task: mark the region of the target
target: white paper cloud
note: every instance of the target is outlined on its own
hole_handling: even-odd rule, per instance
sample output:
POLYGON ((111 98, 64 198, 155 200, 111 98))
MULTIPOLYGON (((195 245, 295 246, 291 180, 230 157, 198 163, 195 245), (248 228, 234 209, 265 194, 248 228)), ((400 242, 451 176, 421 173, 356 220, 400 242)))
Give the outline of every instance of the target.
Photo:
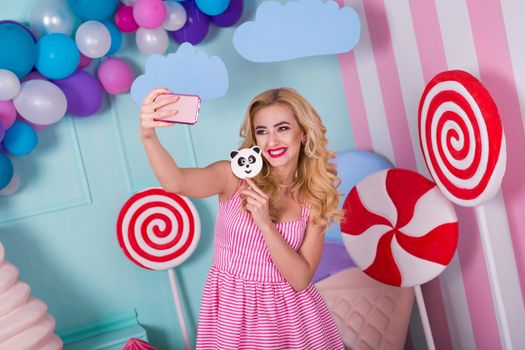
POLYGON ((263 2, 256 11, 256 19, 243 24, 234 32, 233 43, 235 48, 245 59, 256 62, 273 62, 289 60, 303 57, 343 53, 351 50, 358 43, 361 27, 359 18, 355 10, 349 7, 340 8, 336 1, 308 0, 289 1, 283 5, 274 1, 263 2))
POLYGON ((131 94, 134 101, 139 105, 141 104, 143 99, 152 89, 160 87, 165 87, 176 93, 199 95, 203 101, 218 98, 224 96, 228 88, 229 82, 228 73, 222 60, 216 56, 209 57, 204 51, 196 51, 194 46, 189 43, 183 43, 176 52, 166 56, 158 55, 152 55, 148 57, 145 66, 145 73, 136 78, 131 87, 131 94))

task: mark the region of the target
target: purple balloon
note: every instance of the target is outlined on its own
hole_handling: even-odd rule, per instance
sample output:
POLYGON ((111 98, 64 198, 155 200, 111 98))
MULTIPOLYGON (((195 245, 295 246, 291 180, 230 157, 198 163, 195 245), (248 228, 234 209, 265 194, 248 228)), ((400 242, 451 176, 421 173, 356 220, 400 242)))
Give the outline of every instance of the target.
POLYGON ((347 268, 356 267, 356 265, 351 258, 342 242, 332 241, 326 240, 324 244, 324 248, 320 262, 312 281, 315 283, 347 268))
POLYGON ((179 43, 188 42, 194 45, 202 41, 206 36, 208 32, 210 19, 209 16, 200 11, 193 1, 181 2, 186 11, 187 19, 185 25, 179 30, 170 32, 173 38, 179 43))
POLYGON ((210 17, 211 22, 215 25, 221 27, 229 27, 235 24, 240 18, 242 14, 243 10, 243 0, 230 0, 230 3, 227 9, 222 13, 218 15, 210 17))
POLYGON ((21 80, 21 83, 24 82, 31 80, 39 79, 42 80, 49 80, 37 71, 35 70, 33 70, 26 76, 21 80))
POLYGON ((0 122, 0 143, 3 139, 5 134, 5 129, 2 122, 0 122))
POLYGON ((53 83, 57 85, 65 94, 67 101, 67 113, 72 114, 70 115, 83 117, 93 115, 99 110, 102 104, 104 95, 103 87, 96 78, 81 68, 70 76, 63 79, 53 80, 53 83))

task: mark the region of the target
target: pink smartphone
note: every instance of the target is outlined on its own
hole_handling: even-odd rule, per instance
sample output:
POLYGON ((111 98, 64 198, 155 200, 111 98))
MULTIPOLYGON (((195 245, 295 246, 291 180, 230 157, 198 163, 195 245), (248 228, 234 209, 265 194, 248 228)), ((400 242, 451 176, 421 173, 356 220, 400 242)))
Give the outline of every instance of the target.
POLYGON ((178 112, 175 116, 168 118, 162 119, 162 121, 170 122, 175 123, 190 124, 194 124, 198 121, 198 117, 200 108, 200 97, 196 95, 175 94, 171 94, 161 94, 157 96, 156 101, 159 100, 173 97, 174 96, 180 96, 179 100, 175 102, 159 108, 158 107, 157 111, 166 111, 177 110, 178 112))

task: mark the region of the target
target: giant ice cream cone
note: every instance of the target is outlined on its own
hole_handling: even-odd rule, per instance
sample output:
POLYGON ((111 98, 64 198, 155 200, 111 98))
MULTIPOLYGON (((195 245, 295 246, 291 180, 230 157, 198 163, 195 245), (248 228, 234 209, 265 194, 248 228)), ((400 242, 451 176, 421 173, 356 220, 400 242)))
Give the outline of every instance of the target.
POLYGON ((29 284, 18 280, 19 271, 15 266, 4 259, 4 247, 0 242, 0 350, 10 350, 14 349, 21 350, 51 350, 62 349, 63 344, 60 338, 54 334, 55 325, 55 321, 53 317, 47 313, 47 305, 37 298, 31 297, 29 284))

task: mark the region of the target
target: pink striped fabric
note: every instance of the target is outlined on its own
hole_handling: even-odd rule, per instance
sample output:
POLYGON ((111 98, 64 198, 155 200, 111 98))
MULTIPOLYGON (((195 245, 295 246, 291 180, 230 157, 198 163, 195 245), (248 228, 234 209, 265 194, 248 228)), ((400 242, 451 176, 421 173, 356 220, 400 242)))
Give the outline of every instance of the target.
POLYGON ((353 133, 355 145, 359 149, 372 151, 373 147, 367 120, 363 97, 362 93, 353 50, 349 52, 338 55, 342 76, 344 77, 343 82, 347 99, 352 130, 357 131, 353 133))
POLYGON ((414 152, 412 147, 406 111, 404 105, 400 80, 395 60, 384 2, 383 0, 368 0, 363 2, 364 8, 377 69, 383 101, 388 123, 388 128, 394 149, 395 165, 398 167, 408 169, 416 169, 416 164, 414 152))
MULTIPOLYGON (((220 203, 215 230, 214 256, 211 269, 205 285, 201 306, 197 342, 197 349, 344 349, 344 345, 329 311, 320 295, 312 284, 303 291, 296 292, 282 276, 273 263, 263 237, 248 212, 242 210, 242 204, 237 191, 228 201, 220 203)), ((300 219, 276 224, 278 230, 293 249, 298 250, 303 240, 308 218, 309 210, 304 206, 300 219)))

